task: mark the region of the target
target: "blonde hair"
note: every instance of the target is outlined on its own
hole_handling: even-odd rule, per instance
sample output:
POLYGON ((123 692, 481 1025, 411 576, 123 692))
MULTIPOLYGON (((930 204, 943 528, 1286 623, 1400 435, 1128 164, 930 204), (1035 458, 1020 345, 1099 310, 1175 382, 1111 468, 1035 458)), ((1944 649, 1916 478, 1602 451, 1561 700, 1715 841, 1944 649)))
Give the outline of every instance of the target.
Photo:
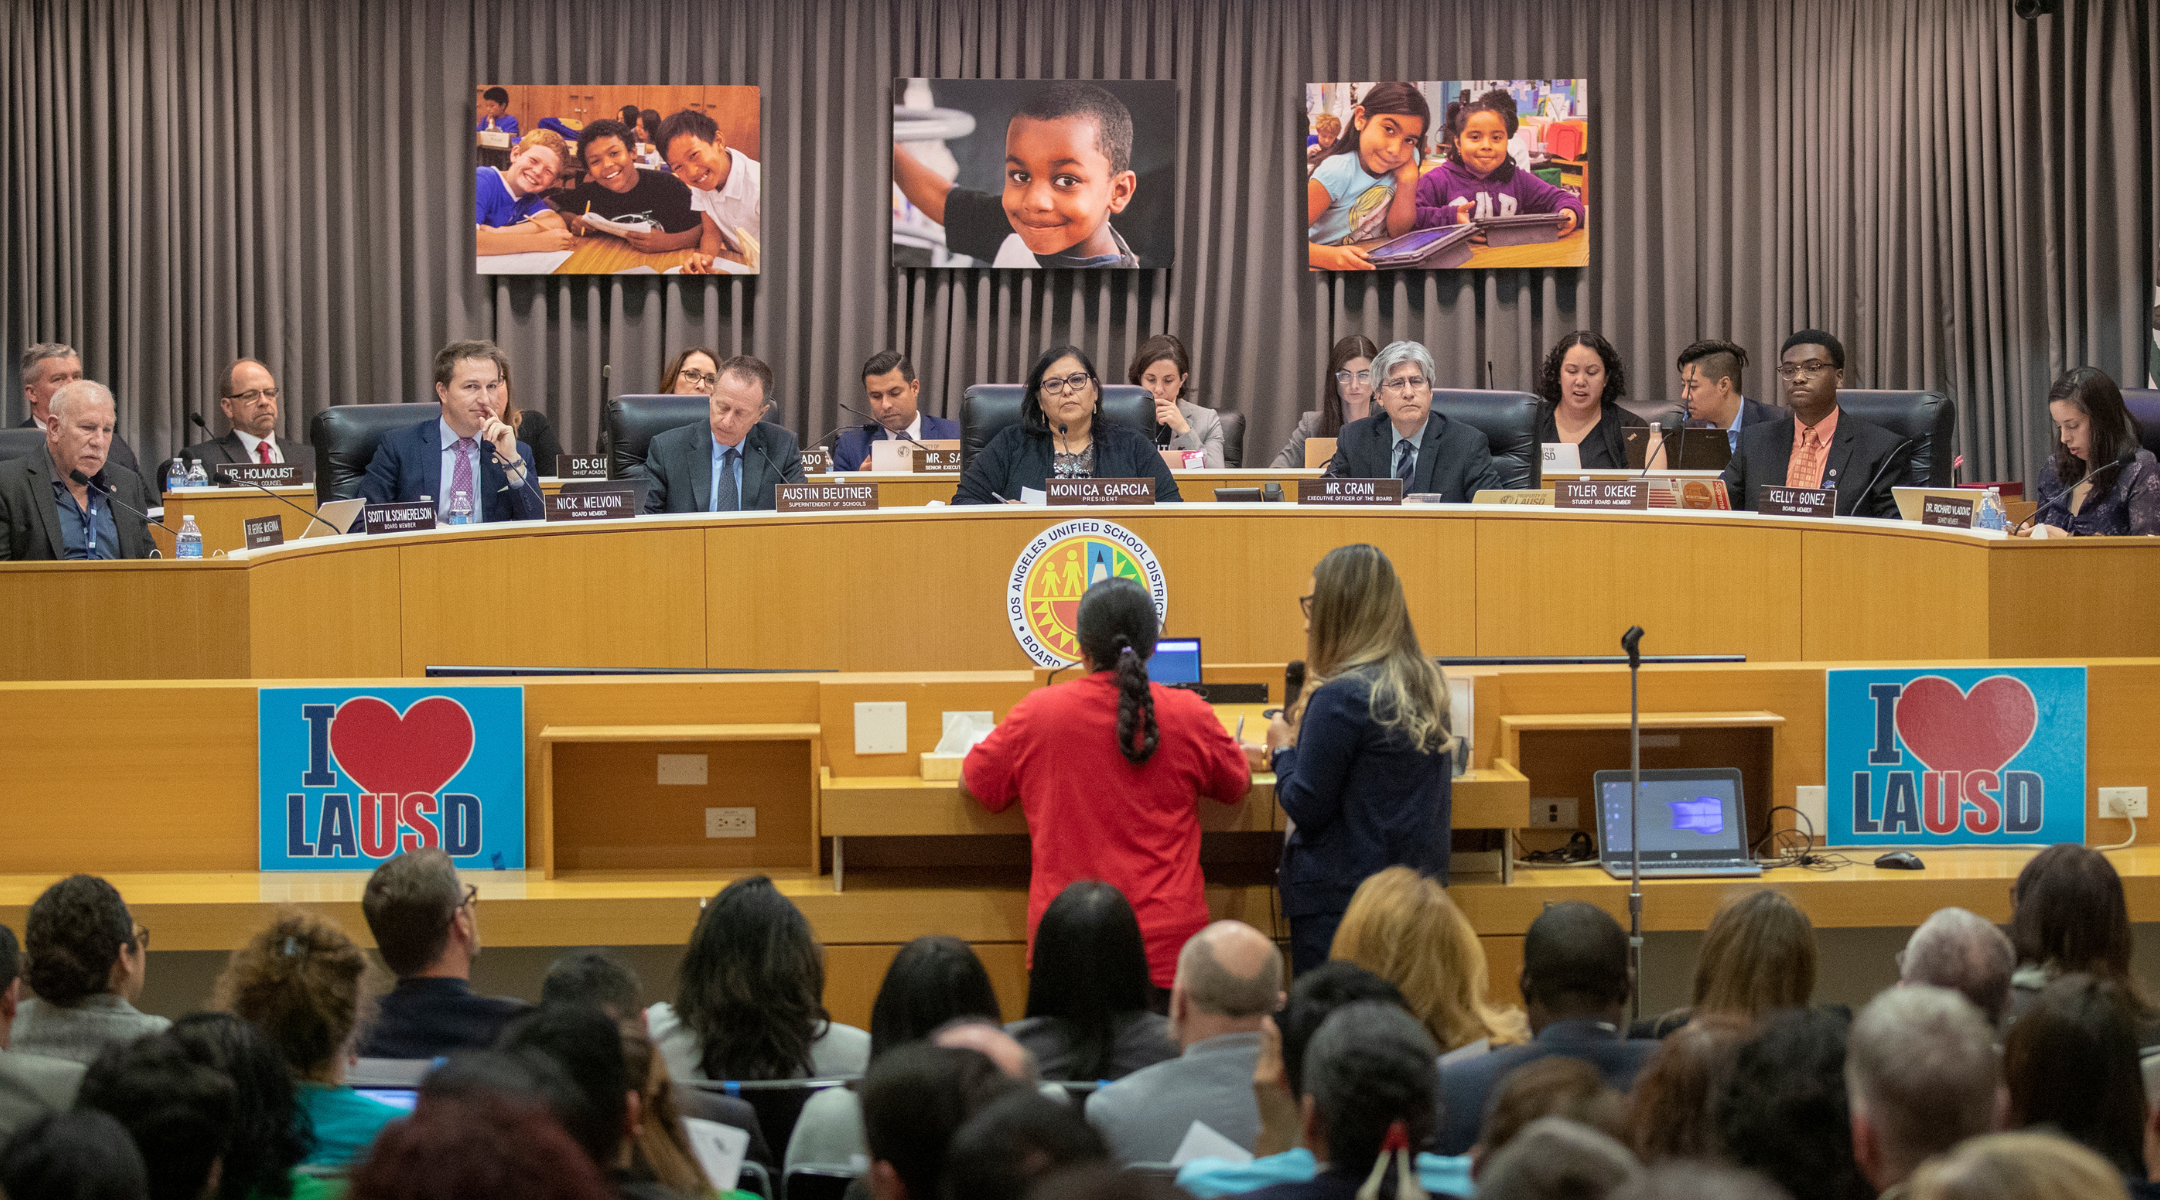
POLYGON ((2095 1151, 2053 1133, 2022 1131, 1986 1135, 1968 1140, 1946 1154, 1922 1165, 1912 1176, 1908 1193, 1912 1200, 2128 1200, 2121 1174, 2095 1151))
POLYGON ((1470 923, 1439 883, 1406 866, 1392 866, 1368 878, 1356 889, 1332 943, 1330 957, 1357 965, 1392 982, 1403 992, 1409 1007, 1445 1052, 1487 1037, 1499 1045, 1528 1041, 1527 1021, 1521 1009, 1496 1007, 1487 1000, 1489 973, 1482 945, 1470 923))
POLYGON ((1722 907, 1709 922, 1698 960, 1693 987, 1695 1013, 1723 1013, 1752 1021, 1778 1009, 1806 1007, 1815 985, 1817 951, 1812 926, 1807 916, 1780 893, 1762 888, 1722 907))
POLYGON ((1441 670, 1422 652, 1409 614, 1401 583, 1389 560, 1376 546, 1360 543, 1329 551, 1316 568, 1307 656, 1308 692, 1316 691, 1324 682, 1351 672, 1370 680, 1369 710, 1379 727, 1417 749, 1440 754, 1452 748, 1448 692, 1441 670))
POLYGON ((567 144, 561 136, 552 130, 541 128, 526 133, 517 143, 517 151, 522 152, 531 147, 536 146, 551 149, 556 153, 558 159, 557 176, 564 165, 570 161, 570 154, 567 144))
POLYGON ((339 1057, 347 1051, 358 1027, 371 969, 361 949, 331 921, 293 908, 280 913, 274 922, 233 954, 215 986, 215 1006, 255 1025, 281 1050, 296 1076, 320 1082, 329 1080, 339 1057))
POLYGON ((634 1164, 645 1169, 665 1188, 687 1198, 709 1197, 715 1189, 693 1156, 675 1099, 665 1060, 656 1051, 650 1037, 634 1018, 619 1024, 627 1076, 637 1084, 641 1100, 639 1123, 633 1138, 634 1164))

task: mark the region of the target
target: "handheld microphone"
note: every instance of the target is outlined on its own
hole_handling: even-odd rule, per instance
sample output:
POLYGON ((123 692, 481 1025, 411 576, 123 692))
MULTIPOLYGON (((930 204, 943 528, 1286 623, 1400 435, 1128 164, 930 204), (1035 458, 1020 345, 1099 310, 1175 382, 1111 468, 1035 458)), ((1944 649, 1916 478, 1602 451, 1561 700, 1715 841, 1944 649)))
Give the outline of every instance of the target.
POLYGON ((98 483, 79 469, 73 469, 69 474, 70 479, 107 498, 116 505, 173 535, 177 539, 178 533, 170 527, 152 518, 145 512, 121 501, 116 494, 116 489, 98 483))
POLYGON ((1305 660, 1295 660, 1286 664, 1284 683, 1284 707, 1285 711, 1294 706, 1306 683, 1307 669, 1305 660))
MULTIPOLYGON (((2066 488, 2061 494, 2043 503, 2010 530, 2012 534, 2022 531, 2034 522, 2051 506, 2062 506, 2067 514, 2067 507, 2073 488, 2066 488)), ((2134 444, 2128 444, 2120 451, 2116 459, 2091 471, 2087 477, 2089 481, 2096 481, 2100 473, 2112 467, 2119 472, 2135 464, 2138 447, 2134 444)))
MULTIPOLYGON (((862 411, 842 401, 836 401, 837 407, 864 418, 871 423, 883 428, 882 422, 862 411)), ((931 449, 903 430, 898 432, 898 440, 903 440, 910 443, 927 452, 931 449)))
POLYGON ((1899 454, 1918 440, 1917 438, 1907 438, 1894 448, 1865 487, 1856 495, 1853 505, 1855 512, 1863 499, 1871 492, 1873 487, 1896 460, 1899 454))
POLYGON ((1639 668, 1641 662, 1640 643, 1645 631, 1639 626, 1631 626, 1623 635, 1621 639, 1622 648, 1626 651, 1631 669, 1639 668))

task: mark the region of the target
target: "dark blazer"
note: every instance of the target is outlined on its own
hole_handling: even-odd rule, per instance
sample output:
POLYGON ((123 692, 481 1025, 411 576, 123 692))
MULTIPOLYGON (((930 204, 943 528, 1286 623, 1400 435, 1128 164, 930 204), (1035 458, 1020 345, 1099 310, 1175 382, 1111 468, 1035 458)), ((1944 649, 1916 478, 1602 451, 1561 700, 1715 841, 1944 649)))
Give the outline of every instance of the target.
POLYGON ((520 410, 520 419, 517 428, 517 437, 532 448, 533 460, 541 474, 553 475, 557 458, 564 452, 557 433, 553 428, 551 421, 544 412, 532 409, 520 410))
MULTIPOLYGON (((1630 428, 1647 428, 1649 422, 1615 402, 1601 404, 1600 419, 1579 444, 1580 466, 1586 470, 1624 470, 1629 468, 1624 431, 1630 428)), ((1562 441, 1557 426, 1556 405, 1547 401, 1539 409, 1539 439, 1541 443, 1562 441)))
POLYGON ((1497 1085, 1511 1072, 1531 1062, 1554 1056, 1574 1057, 1594 1066, 1608 1086, 1623 1093, 1630 1091, 1639 1072, 1661 1043, 1653 1040, 1623 1040, 1619 1031, 1588 1021, 1562 1021, 1544 1027, 1529 1044, 1498 1049, 1489 1054, 1448 1063, 1441 1071, 1442 1128, 1437 1139, 1437 1152, 1444 1155, 1465 1155, 1478 1140, 1487 1106, 1497 1085))
MULTIPOLYGON (((136 453, 126 441, 116 432, 112 440, 108 453, 108 463, 117 464, 140 476, 142 473, 136 453)), ((36 428, 36 421, 31 418, 27 418, 19 424, 18 428, 36 428)))
MULTIPOLYGON (((1469 503, 1478 490, 1503 488, 1504 484, 1490 454, 1489 443, 1484 433, 1466 422, 1451 421, 1441 413, 1432 410, 1421 438, 1412 480, 1405 490, 1409 493, 1439 493, 1447 503, 1469 503)), ((1340 431, 1335 455, 1323 473, 1329 477, 1386 478, 1393 476, 1393 430, 1386 412, 1375 411, 1372 415, 1344 425, 1340 431)))
MULTIPOLYGON (((1835 514, 1897 519, 1898 513, 1892 488, 1909 485, 1910 448, 1901 449, 1904 439, 1845 410, 1840 415, 1824 468, 1823 487, 1836 487, 1835 514), (1894 453, 1900 459, 1884 469, 1894 453), (1875 481, 1865 497, 1859 493, 1875 481)), ((1754 426, 1743 421, 1741 445, 1722 475, 1734 508, 1752 511, 1756 506, 1758 488, 1783 486, 1793 448, 1797 425, 1788 412, 1785 419, 1754 426)))
MULTIPOLYGON (((953 504, 995 504, 1002 498, 1019 501, 1023 487, 1042 491, 1053 470, 1054 439, 1049 433, 1035 434, 1019 423, 1002 429, 970 461, 953 499, 953 504)), ((1154 478, 1157 502, 1182 501, 1176 481, 1151 439, 1126 425, 1098 419, 1093 428, 1096 478, 1154 478)))
POLYGON ((361 1057, 396 1059, 429 1059, 462 1050, 483 1050, 492 1047, 508 1022, 531 1007, 516 999, 475 994, 466 980, 453 978, 415 977, 402 979, 381 999, 376 1019, 358 1050, 361 1057))
MULTIPOLYGON (((0 561, 59 560, 65 555, 64 541, 53 494, 53 463, 48 453, 39 452, 0 463, 0 561)), ((154 548, 145 519, 121 505, 146 512, 154 503, 145 484, 134 471, 109 461, 93 480, 115 491, 121 504, 110 504, 121 558, 140 559, 150 558, 154 548)))
MULTIPOLYGON (((872 439, 878 435, 882 427, 873 422, 847 429, 834 444, 833 467, 835 472, 861 470, 869 456, 872 439)), ((921 413, 921 441, 958 439, 962 436, 958 421, 921 413)))
MULTIPOLYGON (((443 489, 439 419, 432 419, 386 434, 380 441, 359 486, 359 494, 370 503, 414 502, 424 497, 442 500, 443 489)), ((527 469, 525 483, 512 488, 506 472, 487 443, 483 443, 479 456, 481 499, 478 504, 484 523, 543 519, 544 509, 531 448, 521 441, 516 448, 527 469)))
MULTIPOLYGON (((190 445, 182 449, 180 456, 192 460, 199 459, 214 476, 216 466, 256 462, 247 453, 236 432, 229 431, 224 436, 190 445)), ((315 452, 313 446, 279 437, 277 443, 286 464, 301 466, 311 478, 315 467, 315 452)), ((163 482, 161 468, 159 484, 163 482)), ((161 466, 170 466, 168 461, 161 466)))
MULTIPOLYGON (((643 510, 648 513, 707 512, 712 500, 712 456, 715 443, 709 422, 702 420, 657 434, 650 440, 644 465, 632 474, 649 481, 643 510)), ((794 434, 782 427, 765 421, 754 424, 742 443, 741 506, 743 510, 772 510, 775 506, 775 489, 779 483, 802 483, 806 479, 794 434)))

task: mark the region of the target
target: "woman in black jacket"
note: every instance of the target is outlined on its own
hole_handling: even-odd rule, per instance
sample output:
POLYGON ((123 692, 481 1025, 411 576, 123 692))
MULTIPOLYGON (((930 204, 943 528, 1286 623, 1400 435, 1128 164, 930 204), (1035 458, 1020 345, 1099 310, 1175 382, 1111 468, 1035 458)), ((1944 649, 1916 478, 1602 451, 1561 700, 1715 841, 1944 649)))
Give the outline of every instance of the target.
POLYGON ((953 504, 1020 503, 1023 490, 1043 491, 1049 478, 1154 478, 1157 502, 1181 500, 1177 484, 1148 434, 1101 418, 1102 390, 1094 364, 1080 348, 1068 345, 1046 350, 1036 361, 1028 376, 1020 423, 1002 430, 969 462, 954 498, 953 504))
POLYGON ((1648 422, 1617 403, 1626 393, 1624 369, 1619 355, 1608 340, 1593 331, 1575 331, 1564 336, 1544 358, 1538 391, 1543 402, 1539 415, 1541 443, 1572 442, 1579 446, 1580 467, 1585 470, 1629 470, 1626 435, 1629 428, 1647 428, 1648 422))

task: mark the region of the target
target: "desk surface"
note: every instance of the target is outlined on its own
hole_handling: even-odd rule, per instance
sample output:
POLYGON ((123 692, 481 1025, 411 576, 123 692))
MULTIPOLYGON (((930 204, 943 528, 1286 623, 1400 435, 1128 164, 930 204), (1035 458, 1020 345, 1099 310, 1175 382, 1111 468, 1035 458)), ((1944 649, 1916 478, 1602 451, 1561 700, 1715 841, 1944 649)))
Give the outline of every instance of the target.
MULTIPOLYGON (((649 253, 636 250, 619 236, 605 233, 594 233, 578 239, 570 255, 553 273, 560 274, 603 274, 620 273, 646 267, 661 273, 685 265, 695 251, 690 249, 661 253, 649 253)), ((720 257, 742 265, 746 261, 740 253, 723 248, 720 257)))
MULTIPOLYGON (((1589 264, 1589 230, 1579 229, 1553 242, 1496 247, 1473 242, 1468 260, 1450 270, 1530 268, 1582 268, 1589 264)), ((1350 244, 1369 250, 1386 243, 1390 237, 1350 244)))

